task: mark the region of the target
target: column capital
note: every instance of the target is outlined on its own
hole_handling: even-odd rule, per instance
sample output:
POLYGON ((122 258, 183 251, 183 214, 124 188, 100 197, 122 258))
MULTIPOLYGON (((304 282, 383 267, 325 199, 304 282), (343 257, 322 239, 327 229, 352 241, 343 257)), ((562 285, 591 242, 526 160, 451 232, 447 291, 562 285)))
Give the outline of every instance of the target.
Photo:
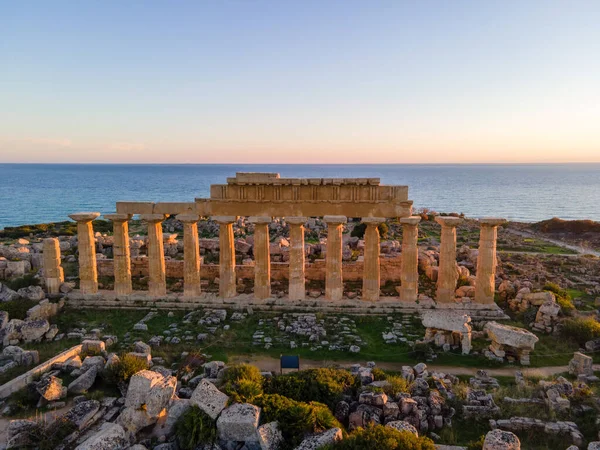
POLYGON ((443 227, 449 227, 453 228, 459 225, 462 221, 462 219, 458 217, 448 216, 435 216, 435 221, 443 227))
POLYGON ((415 226, 419 224, 421 220, 421 216, 409 216, 411 217, 406 217, 400 218, 399 222, 404 225, 406 225, 415 226))
POLYGON ((100 212, 77 212, 79 213, 70 214, 69 217, 77 222, 90 222, 96 219, 101 215, 100 212))
POLYGON ((108 213, 110 214, 104 214, 103 217, 108 220, 110 220, 114 222, 123 222, 128 221, 132 218, 132 214, 112 213, 108 213))
POLYGON ((338 225, 347 223, 347 218, 346 216, 336 215, 327 215, 322 218, 324 222, 329 224, 329 223, 338 225))
POLYGON ((238 216, 212 216, 211 219, 216 222, 220 224, 230 224, 237 221, 238 220, 238 216))
POLYGON ((367 225, 372 225, 377 226, 380 224, 385 222, 387 218, 379 217, 364 217, 360 220, 367 225))
POLYGON ((482 218, 478 220, 480 224, 480 226, 485 227, 483 226, 491 227, 495 227, 503 224, 507 222, 507 220, 503 218, 494 218, 488 217, 490 218, 482 218))
POLYGON ((249 223, 260 224, 270 224, 272 221, 272 217, 266 216, 252 216, 248 218, 249 223))
POLYGON ((189 214, 179 214, 175 216, 176 219, 184 223, 196 223, 200 220, 200 216, 196 214, 191 214, 187 213, 189 214))
POLYGON ((142 214, 139 216, 141 221, 142 220, 151 223, 156 223, 164 221, 167 217, 167 215, 163 214, 142 214))
POLYGON ((294 225, 303 225, 307 222, 308 218, 304 217, 293 216, 291 217, 285 217, 285 221, 289 224, 294 225))

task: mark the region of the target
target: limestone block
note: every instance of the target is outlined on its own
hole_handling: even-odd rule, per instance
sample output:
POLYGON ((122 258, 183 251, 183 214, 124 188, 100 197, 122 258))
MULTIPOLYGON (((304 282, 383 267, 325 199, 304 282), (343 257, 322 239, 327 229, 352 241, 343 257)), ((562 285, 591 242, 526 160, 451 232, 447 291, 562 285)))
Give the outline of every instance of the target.
POLYGON ((226 406, 230 397, 220 391, 209 381, 203 378, 193 392, 190 400, 192 404, 196 405, 213 419, 216 419, 226 406))
POLYGON ((81 444, 76 447, 75 450, 120 450, 129 448, 129 436, 122 426, 115 423, 105 422, 100 427, 98 431, 92 435, 81 444))
POLYGON ((257 434, 259 443, 261 450, 277 450, 284 442, 282 434, 280 430, 277 422, 271 422, 260 426, 257 430, 257 434))
POLYGON ((504 431, 499 429, 495 429, 487 433, 483 445, 482 450, 520 450, 521 448, 520 441, 517 436, 513 433, 508 431, 504 431))
POLYGON ((464 333, 470 333, 472 329, 470 323, 472 318, 468 315, 452 311, 444 311, 432 310, 422 312, 422 322, 424 327, 429 328, 433 328, 450 331, 464 333))
POLYGON ((42 379, 36 386, 37 391, 45 400, 49 401, 53 401, 58 400, 64 396, 63 387, 63 383, 61 379, 54 376, 49 376, 42 379))
POLYGON ((234 441, 257 442, 258 438, 257 429, 259 421, 260 412, 260 408, 254 405, 246 403, 243 404, 237 403, 222 411, 217 421, 217 429, 219 438, 228 441, 234 441))
POLYGON ((124 406, 127 408, 139 409, 145 406, 145 411, 148 416, 154 418, 158 417, 162 410, 166 408, 175 393, 177 381, 175 377, 171 376, 166 376, 157 372, 148 370, 144 370, 135 374, 131 377, 124 406))
POLYGON ((0 283, 0 302, 14 301, 20 298, 19 294, 6 286, 6 285, 0 283))
POLYGON ((28 287, 22 288, 17 291, 18 295, 22 298, 33 301, 39 301, 45 299, 45 294, 43 290, 40 286, 30 286, 28 287))
POLYGON ((505 345, 519 349, 526 349, 533 350, 536 342, 537 344, 539 338, 527 330, 520 328, 500 324, 494 321, 487 323, 484 328, 490 338, 495 342, 501 345, 505 345))
POLYGON ((90 422, 94 416, 100 408, 100 403, 95 400, 89 400, 78 403, 65 414, 65 419, 74 424, 79 430, 83 430, 90 422))
POLYGON ((332 428, 323 432, 309 437, 303 440, 302 443, 294 450, 316 450, 320 448, 334 443, 343 439, 342 429, 338 428, 332 428))
POLYGON ((91 388, 95 381, 98 371, 98 369, 95 365, 87 370, 69 384, 68 389, 69 394, 81 394, 87 392, 91 388))
POLYGON ((95 355, 101 353, 105 351, 105 342, 98 340, 84 340, 82 343, 82 354, 90 354, 95 355))
POLYGON ((418 437, 418 432, 416 428, 414 426, 407 422, 402 420, 397 420, 399 421, 395 421, 389 422, 384 426, 395 429, 399 431, 407 431, 413 434, 418 437))
POLYGON ((27 343, 32 342, 38 342, 42 340, 46 332, 49 330, 50 326, 47 320, 43 319, 38 320, 26 320, 22 325, 20 331, 23 341, 27 343))
POLYGON ((572 359, 569 363, 569 373, 576 376, 582 375, 589 376, 594 376, 593 363, 592 358, 579 352, 575 352, 572 359))

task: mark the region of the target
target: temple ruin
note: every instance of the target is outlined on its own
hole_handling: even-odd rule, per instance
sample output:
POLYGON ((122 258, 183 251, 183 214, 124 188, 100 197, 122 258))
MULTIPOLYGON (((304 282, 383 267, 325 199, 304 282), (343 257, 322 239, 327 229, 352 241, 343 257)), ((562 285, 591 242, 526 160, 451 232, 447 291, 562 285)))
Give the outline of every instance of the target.
MULTIPOLYGON (((437 279, 437 290, 434 304, 419 301, 418 244, 418 225, 421 217, 412 216, 412 202, 408 197, 408 186, 383 186, 378 178, 282 178, 276 173, 238 173, 224 184, 211 185, 209 198, 198 198, 193 202, 156 203, 127 201, 117 202, 116 213, 104 214, 104 218, 112 221, 114 230, 114 291, 98 290, 98 273, 92 221, 100 216, 100 212, 83 212, 70 215, 77 223, 79 250, 79 268, 80 288, 69 294, 69 299, 83 306, 119 306, 148 305, 174 308, 220 303, 246 305, 276 305, 282 307, 312 306, 417 310, 427 308, 451 308, 490 318, 504 316, 494 302, 497 228, 504 219, 480 219, 481 230, 474 301, 462 303, 455 295, 458 277, 456 258, 456 228, 462 220, 457 217, 437 217, 441 230, 440 257, 437 279), (315 299, 306 297, 304 225, 310 217, 321 217, 327 226, 324 296, 315 299), (342 230, 349 218, 360 218, 365 225, 362 296, 352 299, 344 297, 342 253, 342 230), (378 225, 390 218, 399 219, 403 231, 398 297, 380 297, 380 246, 378 225), (285 298, 273 298, 271 291, 271 272, 269 226, 274 217, 283 218, 290 228, 289 273, 289 295, 285 298), (201 263, 197 222, 203 217, 209 217, 219 224, 219 295, 202 292, 200 280, 201 263), (248 217, 254 225, 254 295, 238 295, 233 225, 240 216, 248 217), (183 223, 184 258, 183 265, 184 293, 167 292, 165 255, 162 222, 169 216, 174 216, 183 223), (135 215, 148 224, 147 257, 149 283, 147 291, 134 291, 132 287, 132 267, 128 223, 135 215)), ((59 278, 54 271, 48 273, 54 278, 59 278)))

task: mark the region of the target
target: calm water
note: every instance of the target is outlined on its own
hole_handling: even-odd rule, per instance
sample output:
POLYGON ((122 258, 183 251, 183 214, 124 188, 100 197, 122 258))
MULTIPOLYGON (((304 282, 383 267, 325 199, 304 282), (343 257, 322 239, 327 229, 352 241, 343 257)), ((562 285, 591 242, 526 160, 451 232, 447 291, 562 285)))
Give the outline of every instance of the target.
POLYGON ((0 227, 65 220, 70 212, 85 211, 113 212, 117 200, 158 201, 192 201, 196 197, 208 197, 210 184, 225 183, 225 177, 234 176, 236 171, 261 171, 278 172, 285 177, 380 177, 384 184, 409 185, 409 198, 413 200, 415 209, 427 207, 437 211, 462 212, 471 217, 499 216, 522 221, 537 221, 557 216, 566 219, 591 219, 600 221, 600 164, 528 165, 272 165, 86 165, 0 164, 0 227))

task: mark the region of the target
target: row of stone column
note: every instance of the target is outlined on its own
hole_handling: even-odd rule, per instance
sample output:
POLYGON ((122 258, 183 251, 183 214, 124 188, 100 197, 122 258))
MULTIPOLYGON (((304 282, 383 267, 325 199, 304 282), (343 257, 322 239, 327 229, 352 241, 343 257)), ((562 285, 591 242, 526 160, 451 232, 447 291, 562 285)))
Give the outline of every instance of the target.
MULTIPOLYGON (((435 219, 442 226, 440 256, 436 300, 441 303, 453 302, 458 276, 456 265, 456 227, 461 221, 457 217, 439 217, 435 219)), ((496 229, 503 219, 482 219, 475 302, 493 304, 496 258, 496 229)), ((328 229, 326 260, 326 282, 325 297, 329 300, 340 300, 343 296, 342 252, 343 247, 342 234, 343 226, 347 221, 346 216, 324 216, 328 229)), ((418 229, 419 217, 400 218, 403 230, 400 301, 416 302, 418 294, 418 229)), ((166 296, 166 272, 163 243, 162 223, 168 216, 161 214, 141 214, 140 219, 148 223, 149 296, 157 297, 166 296)), ((95 294, 98 290, 94 236, 91 223, 100 213, 78 213, 69 216, 77 222, 79 243, 80 289, 83 294, 95 294)), ((132 294, 128 222, 132 216, 127 214, 105 214, 105 218, 113 222, 114 238, 113 250, 114 262, 115 293, 119 296, 132 294)), ((380 290, 380 247, 378 227, 386 219, 369 217, 362 220, 366 223, 362 299, 369 301, 378 301, 380 290)), ((180 214, 175 217, 184 224, 184 297, 195 297, 200 295, 200 260, 197 222, 201 217, 193 214, 180 214)), ((233 223, 237 220, 237 216, 218 216, 213 218, 219 225, 220 254, 219 295, 223 298, 236 297, 235 250, 233 223)), ((254 294, 257 299, 271 298, 270 256, 269 249, 269 225, 272 217, 249 217, 255 228, 254 239, 255 273, 254 294)), ((305 270, 304 227, 307 217, 287 217, 286 221, 290 225, 289 300, 301 300, 305 298, 305 270)))

